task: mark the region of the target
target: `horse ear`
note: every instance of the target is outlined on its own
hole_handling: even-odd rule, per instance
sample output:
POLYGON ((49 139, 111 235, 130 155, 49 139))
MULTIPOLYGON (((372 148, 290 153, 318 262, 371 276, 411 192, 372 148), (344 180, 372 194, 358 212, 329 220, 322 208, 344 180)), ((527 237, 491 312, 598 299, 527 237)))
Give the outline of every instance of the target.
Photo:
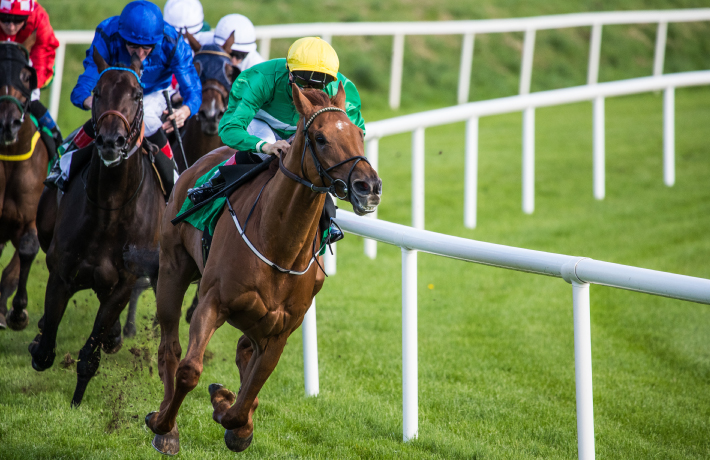
POLYGON ((130 67, 136 74, 140 74, 140 71, 142 67, 142 62, 141 60, 135 52, 134 54, 132 54, 130 67))
POLYGON ((241 70, 236 66, 231 65, 229 62, 225 62, 224 66, 225 68, 225 73, 229 81, 232 83, 237 79, 241 72, 241 70))
POLYGON ((190 46, 192 50, 196 53, 200 50, 202 46, 199 42, 193 35, 186 31, 184 35, 187 39, 190 46))
POLYGON ((300 88, 294 83, 292 83, 292 92, 294 104, 297 110, 302 116, 306 117, 313 113, 314 111, 313 107, 309 100, 303 95, 300 88))
POLYGON ((28 51, 29 52, 36 42, 37 36, 37 30, 35 29, 22 44, 28 51))
POLYGON ((225 42, 222 47, 223 49, 227 54, 231 54, 231 48, 234 42, 234 32, 232 32, 229 37, 225 40, 225 42))
POLYGON ((93 58, 95 65, 96 63, 97 69, 99 74, 109 67, 109 66, 103 58, 95 46, 93 49, 93 58))
POLYGON ((339 82, 337 94, 331 98, 331 104, 334 106, 343 110, 345 110, 346 94, 342 82, 339 82))

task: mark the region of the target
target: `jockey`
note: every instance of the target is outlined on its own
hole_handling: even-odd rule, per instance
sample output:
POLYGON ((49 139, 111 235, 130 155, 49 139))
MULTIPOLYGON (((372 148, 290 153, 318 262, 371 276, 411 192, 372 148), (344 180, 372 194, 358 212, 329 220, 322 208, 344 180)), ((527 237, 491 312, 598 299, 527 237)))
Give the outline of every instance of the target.
POLYGON ((197 38, 203 46, 214 43, 222 47, 230 35, 234 34, 234 42, 231 47, 231 54, 232 65, 237 66, 241 72, 266 60, 257 52, 255 29, 251 21, 246 17, 240 14, 230 14, 220 19, 214 33, 209 32, 201 34, 197 38))
MULTIPOLYGON (((232 86, 228 107, 219 125, 219 134, 224 144, 241 151, 254 152, 263 159, 275 154, 280 150, 287 152, 290 148, 290 140, 295 133, 300 116, 293 103, 291 83, 296 83, 299 87, 320 89, 333 98, 337 93, 339 84, 343 85, 346 95, 346 113, 353 123, 365 131, 365 124, 361 112, 361 104, 359 94, 354 84, 338 71, 339 65, 338 56, 329 43, 317 37, 306 37, 295 41, 289 49, 287 59, 275 59, 264 62, 242 72, 232 86)), ((218 171, 205 185, 187 191, 192 202, 198 203, 208 198, 212 193, 212 186, 224 181, 218 171)))
MULTIPOLYGON (((192 61, 192 54, 188 45, 171 25, 165 24, 160 9, 153 3, 143 0, 136 0, 126 5, 121 14, 107 19, 99 24, 91 46, 87 50, 84 62, 85 72, 80 76, 71 96, 71 100, 76 106, 86 110, 91 109, 93 99, 92 91, 100 77, 93 59, 94 48, 111 65, 118 63, 129 64, 134 53, 140 58, 143 64, 141 80, 145 86, 143 99, 144 113, 145 137, 159 148, 163 155, 155 155, 156 165, 168 195, 174 184, 174 165, 173 154, 167 139, 166 132, 172 132, 171 120, 176 120, 178 128, 182 126, 187 118, 198 111, 201 103, 201 84, 192 61), (162 90, 169 89, 173 73, 182 88, 184 104, 163 122, 160 117, 168 113, 162 90)), ((61 188, 67 180, 90 161, 91 152, 84 148, 95 139, 91 120, 82 127, 72 141, 77 148, 73 155, 65 154, 61 159, 61 174, 54 172, 47 178, 46 185, 55 184, 61 188)))
POLYGON ((52 138, 45 137, 45 145, 49 141, 53 145, 47 145, 51 157, 62 142, 62 137, 57 125, 44 105, 39 101, 40 89, 46 88, 52 81, 54 70, 55 52, 59 43, 50 24, 48 15, 44 8, 34 0, 1 0, 0 5, 0 41, 9 41, 23 44, 32 34, 36 34, 36 40, 30 51, 30 61, 37 74, 37 89, 32 92, 31 101, 29 107, 30 112, 42 127, 47 128, 52 134, 52 138))

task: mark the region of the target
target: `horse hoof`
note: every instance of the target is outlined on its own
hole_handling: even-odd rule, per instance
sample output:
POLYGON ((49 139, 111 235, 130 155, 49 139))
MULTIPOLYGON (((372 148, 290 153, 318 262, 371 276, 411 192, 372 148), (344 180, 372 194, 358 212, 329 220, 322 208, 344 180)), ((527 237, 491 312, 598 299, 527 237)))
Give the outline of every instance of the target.
POLYGON ((131 338, 135 337, 137 331, 135 325, 132 323, 128 323, 124 326, 123 331, 123 336, 126 338, 131 338))
POLYGON ((122 348, 123 342, 123 338, 120 334, 116 337, 110 338, 109 337, 107 342, 102 343, 101 347, 105 354, 114 354, 118 352, 122 348))
POLYGON ((18 311, 14 309, 9 312, 6 318, 6 322, 8 327, 13 330, 18 331, 25 329, 29 323, 29 317, 26 309, 21 310, 21 313, 15 313, 18 311))
POLYGON ((145 418, 145 423, 148 428, 155 434, 158 436, 165 436, 169 434, 171 432, 163 432, 157 429, 152 427, 150 423, 151 418, 155 415, 157 416, 158 412, 157 411, 153 411, 153 412, 148 413, 145 418))
POLYGON ((241 452, 247 449, 250 445, 253 439, 253 432, 246 438, 238 438, 232 430, 225 430, 224 438, 226 446, 233 452, 241 452))
POLYGON ((213 398, 214 393, 219 390, 223 388, 225 388, 224 385, 217 383, 213 383, 208 386, 208 390, 211 398, 212 396, 213 398))
MULTIPOLYGON (((33 340, 28 347, 28 351, 29 351, 32 357, 32 368, 37 371, 41 372, 51 367, 56 356, 54 352, 45 357, 39 356, 38 350, 39 346, 39 341, 42 334, 38 334, 33 340)), ((56 350, 56 341, 54 347, 56 350)))
POLYGON ((151 442, 152 447, 162 454, 170 456, 177 455, 180 449, 179 442, 179 433, 178 433, 177 424, 172 431, 165 435, 156 435, 151 442))

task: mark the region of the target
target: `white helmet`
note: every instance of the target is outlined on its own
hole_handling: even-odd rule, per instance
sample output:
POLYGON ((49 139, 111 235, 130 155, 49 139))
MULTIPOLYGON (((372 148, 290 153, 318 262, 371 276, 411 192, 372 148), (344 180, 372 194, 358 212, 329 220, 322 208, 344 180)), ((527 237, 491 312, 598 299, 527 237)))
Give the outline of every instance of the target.
POLYGON ((178 32, 183 33, 186 31, 192 34, 196 34, 202 30, 204 21, 204 17, 203 8, 199 0, 168 0, 164 7, 163 17, 164 21, 175 28, 178 32))
POLYGON ((214 36, 214 42, 218 45, 222 46, 232 33, 234 34, 234 42, 231 49, 235 51, 250 52, 257 50, 255 29, 251 21, 246 17, 240 14, 230 14, 221 18, 215 29, 214 36))

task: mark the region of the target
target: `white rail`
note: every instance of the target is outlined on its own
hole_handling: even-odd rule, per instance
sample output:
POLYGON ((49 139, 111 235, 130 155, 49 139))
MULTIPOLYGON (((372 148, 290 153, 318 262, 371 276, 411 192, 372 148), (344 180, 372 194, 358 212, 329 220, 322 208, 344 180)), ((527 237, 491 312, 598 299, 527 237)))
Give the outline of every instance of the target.
MULTIPOLYGON (((605 195, 605 124, 604 101, 608 97, 664 90, 664 183, 671 187, 675 182, 675 105, 674 88, 705 85, 710 85, 710 70, 646 77, 533 93, 491 100, 475 102, 367 123, 367 158, 377 159, 379 139, 390 135, 412 132, 412 227, 424 229, 424 141, 426 128, 458 122, 466 121, 464 215, 464 225, 469 228, 475 228, 477 221, 478 122, 479 117, 523 111, 522 210, 530 215, 534 210, 534 196, 535 108, 553 106, 584 101, 593 101, 593 187, 595 199, 603 199, 605 195)), ((376 245, 367 241, 366 252, 370 258, 376 257, 376 245)))
MULTIPOLYGON (((704 21, 710 20, 710 8, 697 9, 586 13, 506 19, 423 22, 377 22, 296 24, 256 26, 256 34, 260 42, 259 51, 264 58, 269 58, 272 39, 300 37, 310 35, 319 35, 330 42, 334 36, 393 36, 393 47, 389 99, 390 106, 396 109, 400 106, 405 35, 462 35, 462 49, 457 97, 459 104, 469 100, 469 88, 475 35, 485 33, 524 32, 525 38, 521 69, 520 94, 524 94, 530 87, 535 38, 535 31, 540 30, 579 27, 592 27, 588 80, 590 84, 597 82, 602 25, 658 23, 654 63, 654 75, 661 75, 663 67, 668 23, 704 21)), ((57 117, 66 44, 90 44, 93 37, 93 31, 56 31, 60 46, 57 55, 55 81, 52 88, 50 111, 53 117, 57 117)))
MULTIPOLYGON (((402 248, 402 316, 403 402, 403 440, 407 440, 418 437, 417 307, 417 251, 486 265, 561 278, 572 285, 574 324, 575 370, 579 460, 595 459, 593 415, 589 284, 596 284, 700 303, 710 304, 710 280, 593 260, 588 258, 557 254, 499 245, 440 234, 373 219, 360 218, 349 212, 338 210, 336 221, 344 231, 402 248)), ((315 349, 316 337, 315 320, 303 322, 304 355, 306 349, 315 349)), ((317 363, 305 363, 305 369, 317 369, 317 363)), ((307 393, 313 394, 313 388, 307 388, 307 393)))

